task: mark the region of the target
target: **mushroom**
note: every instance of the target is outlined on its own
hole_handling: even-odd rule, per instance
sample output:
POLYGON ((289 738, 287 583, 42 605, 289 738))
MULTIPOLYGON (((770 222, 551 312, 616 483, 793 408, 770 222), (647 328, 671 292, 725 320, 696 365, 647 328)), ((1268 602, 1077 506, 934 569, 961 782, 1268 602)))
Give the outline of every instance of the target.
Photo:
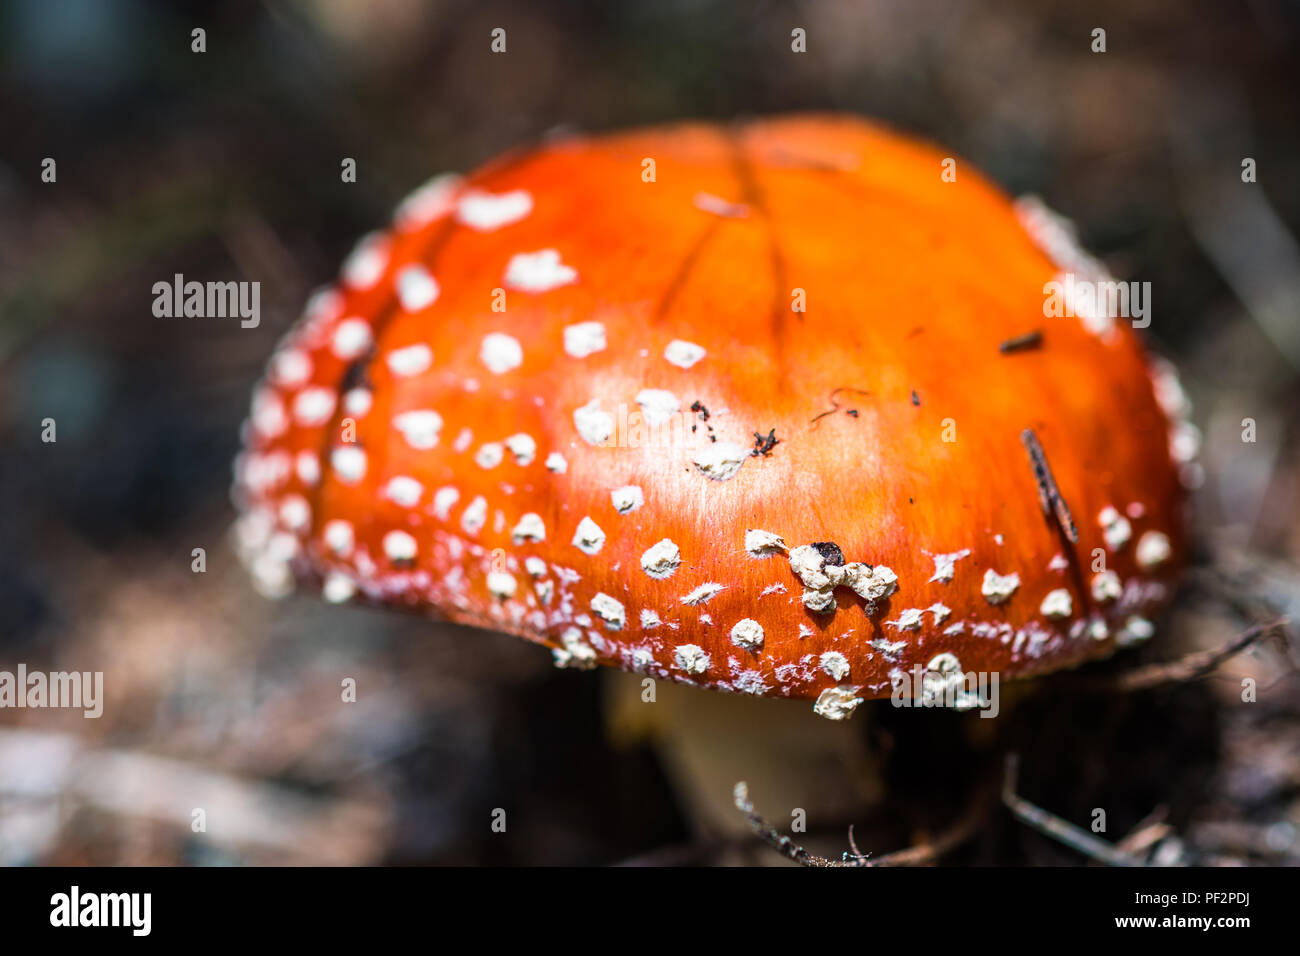
POLYGON ((1187 462, 1186 405, 1170 367, 1149 361, 1129 324, 1105 315, 1045 317, 1046 285, 1064 272, 1098 278, 1102 267, 1076 247, 1070 227, 1033 200, 1014 203, 969 169, 947 182, 939 152, 852 117, 807 115, 731 126, 683 125, 551 143, 461 178, 439 177, 401 205, 392 230, 364 237, 345 262, 340 283, 316 295, 274 354, 254 395, 236 471, 237 544, 261 592, 278 597, 304 582, 332 601, 360 601, 433 613, 463 624, 513 633, 549 647, 561 667, 605 665, 721 691, 808 699, 822 716, 841 719, 918 670, 942 682, 958 672, 996 672, 1004 679, 1076 665, 1149 636, 1148 618, 1168 600, 1187 547, 1180 470, 1187 462))

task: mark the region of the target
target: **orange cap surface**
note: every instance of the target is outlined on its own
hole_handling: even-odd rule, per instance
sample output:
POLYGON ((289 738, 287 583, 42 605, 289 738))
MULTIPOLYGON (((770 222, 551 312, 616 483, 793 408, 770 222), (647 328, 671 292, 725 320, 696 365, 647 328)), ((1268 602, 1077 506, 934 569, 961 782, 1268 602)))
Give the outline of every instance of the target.
POLYGON ((262 591, 276 595, 305 580, 327 597, 426 610, 462 623, 514 633, 550 646, 563 666, 604 664, 723 690, 816 699, 818 712, 840 718, 919 668, 941 684, 963 671, 998 672, 1005 678, 1073 665, 1150 634, 1145 616, 1168 600, 1186 547, 1179 469, 1188 443, 1182 396, 1169 369, 1152 367, 1127 319, 1110 317, 1078 292, 1105 272, 1073 244, 1069 226, 1032 201, 1014 204, 963 163, 946 179, 941 153, 853 117, 791 117, 730 127, 683 125, 560 142, 508 157, 466 178, 435 179, 401 205, 392 231, 367 236, 275 353, 255 394, 236 475, 239 547, 262 591), (1062 282, 1056 312, 1047 316, 1052 281, 1062 282))

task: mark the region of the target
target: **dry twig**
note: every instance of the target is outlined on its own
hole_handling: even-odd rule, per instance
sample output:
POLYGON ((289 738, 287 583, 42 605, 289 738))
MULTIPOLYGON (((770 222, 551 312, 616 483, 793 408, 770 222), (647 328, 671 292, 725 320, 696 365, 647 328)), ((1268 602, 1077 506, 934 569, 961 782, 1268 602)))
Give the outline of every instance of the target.
POLYGON ((1220 647, 1191 653, 1171 661, 1159 662, 1134 668, 1119 674, 1083 682, 1084 689, 1099 693, 1130 692, 1146 690, 1171 683, 1186 683, 1207 676, 1229 659, 1266 637, 1282 634, 1289 619, 1280 618, 1271 622, 1252 625, 1220 647))
POLYGON ((861 852, 856 844, 851 826, 849 832, 850 851, 841 861, 833 860, 810 852, 780 832, 769 822, 755 811, 749 796, 747 784, 739 781, 734 788, 735 807, 746 815, 752 831, 764 842, 786 858, 808 867, 862 867, 917 866, 930 864, 971 838, 988 812, 991 802, 985 792, 978 794, 965 814, 952 826, 930 842, 873 858, 861 852))
POLYGON ((1002 801, 1018 819, 1061 843, 1074 849, 1092 859, 1114 866, 1137 866, 1142 862, 1132 855, 1024 799, 1015 792, 1018 773, 1019 755, 1009 754, 1006 759, 1002 801))

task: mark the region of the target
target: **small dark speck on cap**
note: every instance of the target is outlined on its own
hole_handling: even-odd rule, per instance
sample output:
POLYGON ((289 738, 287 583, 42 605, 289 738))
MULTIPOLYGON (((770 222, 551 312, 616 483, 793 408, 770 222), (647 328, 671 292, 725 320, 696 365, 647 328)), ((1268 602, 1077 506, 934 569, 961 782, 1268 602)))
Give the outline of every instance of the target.
POLYGON ((774 427, 765 435, 759 432, 753 432, 755 441, 753 450, 750 454, 755 457, 761 456, 765 457, 770 455, 775 446, 780 443, 780 439, 776 438, 774 427))
POLYGON ((1010 354, 1021 351, 1037 348, 1041 346, 1043 337, 1041 331, 1036 330, 1008 339, 1000 343, 998 347, 1001 354, 1010 354))
POLYGON ((813 542, 811 545, 821 556, 828 565, 840 567, 845 564, 844 556, 840 547, 834 542, 813 542))
POLYGON ((914 406, 920 406, 921 401, 915 389, 911 390, 911 401, 914 406))

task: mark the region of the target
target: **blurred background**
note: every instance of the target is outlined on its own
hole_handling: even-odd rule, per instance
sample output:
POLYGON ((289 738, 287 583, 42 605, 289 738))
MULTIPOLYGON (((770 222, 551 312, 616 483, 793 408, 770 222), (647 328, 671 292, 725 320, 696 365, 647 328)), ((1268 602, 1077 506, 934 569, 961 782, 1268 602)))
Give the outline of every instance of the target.
MULTIPOLYGON (((0 668, 104 670, 106 701, 100 720, 65 711, 0 710, 0 864, 773 863, 725 808, 736 773, 748 774, 755 802, 786 827, 790 805, 809 807, 808 844, 838 856, 851 822, 860 847, 880 853, 926 842, 960 816, 1007 748, 1022 753, 1021 793, 1084 826, 1095 806, 1109 810, 1108 840, 1136 832, 1161 862, 1300 863, 1300 694, 1294 646, 1258 645, 1205 680, 1103 700, 1077 695, 1070 674, 1027 685, 1004 720, 865 706, 851 725, 764 779, 748 721, 718 724, 719 757, 674 751, 672 730, 627 716, 618 674, 556 672, 546 652, 516 639, 298 597, 274 604, 256 596, 228 547, 230 465, 252 382, 312 288, 332 279, 349 246, 434 172, 466 169, 557 128, 597 131, 666 120, 814 109, 857 111, 951 148, 1015 194, 1034 193, 1077 222, 1082 240, 1120 277, 1153 283, 1151 346, 1178 364, 1203 433, 1203 482, 1195 501, 1200 564, 1154 642, 1090 671, 1103 674, 1221 644, 1253 618, 1300 612, 1300 4, 1285 0, 1038 3, 1028 0, 563 2, 559 0, 177 0, 3 0, 0 24, 0 668), (262 325, 154 318, 151 286, 174 275, 261 282, 262 325), (340 704, 341 678, 357 679, 358 703, 340 704), (357 159, 357 183, 340 183, 341 158, 357 159), (1258 680, 1258 702, 1240 702, 1244 676, 1258 680), (507 29, 508 53, 489 52, 495 27, 507 29), (807 53, 790 53, 793 28, 807 30, 807 53), (57 420, 57 444, 40 441, 43 418, 57 420), (494 807, 510 814, 507 834, 491 831, 494 807), (190 52, 193 28, 207 30, 207 53, 190 52), (57 159, 57 183, 41 182, 43 158, 57 159), (195 547, 207 549, 207 572, 190 571, 195 547), (191 808, 206 809, 207 832, 193 832, 191 808), (1106 53, 1092 53, 1093 29, 1106 29, 1106 53), (1242 183, 1243 159, 1255 160, 1257 183, 1242 183), (1254 419, 1257 441, 1242 443, 1242 419, 1254 419)), ((948 860, 976 864, 1082 863, 1081 856, 995 810, 948 860)))

